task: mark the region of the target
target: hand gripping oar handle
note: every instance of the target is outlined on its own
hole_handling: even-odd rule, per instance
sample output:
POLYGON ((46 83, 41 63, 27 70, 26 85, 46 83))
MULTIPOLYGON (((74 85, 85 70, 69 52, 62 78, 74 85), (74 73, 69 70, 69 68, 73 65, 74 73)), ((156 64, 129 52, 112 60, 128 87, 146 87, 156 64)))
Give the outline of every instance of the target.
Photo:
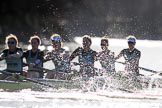
POLYGON ((55 87, 52 85, 51 85, 37 81, 29 78, 27 78, 23 76, 16 73, 11 73, 6 71, 0 70, 0 74, 1 73, 8 76, 12 76, 12 77, 17 79, 21 81, 23 80, 27 80, 27 81, 31 82, 42 85, 48 87, 55 88, 57 87, 55 87))
MULTIPOLYGON (((142 67, 138 66, 139 69, 143 70, 154 73, 160 73, 157 71, 153 70, 142 67)), ((125 65, 126 63, 118 61, 115 61, 115 62, 125 65)))
MULTIPOLYGON (((47 71, 54 71, 52 70, 41 67, 37 66, 33 66, 33 68, 34 68, 47 71)), ((29 64, 25 63, 22 64, 25 66, 29 66, 29 64)), ((45 71, 44 73, 46 73, 45 71)))
POLYGON ((75 65, 83 66, 87 67, 91 67, 93 69, 97 71, 98 71, 100 72, 95 72, 93 73, 98 74, 102 75, 103 74, 103 70, 98 68, 95 68, 93 65, 80 63, 74 62, 70 62, 73 63, 75 65))

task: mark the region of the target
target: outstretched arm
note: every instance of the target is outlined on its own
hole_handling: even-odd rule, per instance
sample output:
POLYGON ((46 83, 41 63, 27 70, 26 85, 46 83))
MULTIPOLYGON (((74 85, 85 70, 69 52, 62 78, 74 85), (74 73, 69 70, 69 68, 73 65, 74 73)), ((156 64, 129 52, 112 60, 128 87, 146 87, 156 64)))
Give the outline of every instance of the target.
POLYGON ((78 48, 75 50, 74 49, 74 53, 73 51, 69 59, 71 62, 77 55, 78 57, 79 51, 82 49, 80 47, 78 48))
POLYGON ((7 56, 7 58, 16 57, 14 58, 19 58, 23 56, 23 52, 21 48, 20 49, 19 48, 15 54, 11 54, 7 56))
POLYGON ((5 52, 6 51, 2 51, 2 53, 0 55, 0 61, 6 58, 7 58, 5 52))
POLYGON ((3 52, 0 56, 0 61, 4 59, 3 54, 3 52))
POLYGON ((115 57, 113 58, 116 60, 122 57, 123 55, 123 50, 119 53, 121 54, 119 54, 115 57))
POLYGON ((141 58, 141 53, 140 50, 137 54, 137 56, 135 60, 135 63, 138 67, 140 56, 141 58))

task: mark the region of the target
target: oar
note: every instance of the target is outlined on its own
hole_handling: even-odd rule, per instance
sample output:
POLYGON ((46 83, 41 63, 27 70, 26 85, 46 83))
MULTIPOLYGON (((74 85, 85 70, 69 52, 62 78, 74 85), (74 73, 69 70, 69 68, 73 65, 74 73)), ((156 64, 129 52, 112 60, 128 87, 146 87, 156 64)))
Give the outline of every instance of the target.
MULTIPOLYGON (((138 66, 139 69, 143 70, 154 73, 160 73, 157 71, 153 70, 142 67, 138 66)), ((115 62, 125 65, 126 63, 118 61, 115 61, 115 62)))
MULTIPOLYGON (((68 72, 64 72, 60 71, 52 70, 42 67, 37 66, 33 66, 33 68, 40 69, 40 70, 44 70, 46 71, 42 73, 47 73, 47 71, 52 72, 58 76, 59 74, 66 75, 72 75, 76 74, 76 71, 75 70, 71 70, 68 72)), ((24 65, 30 66, 29 65, 29 64, 24 63, 24 65)), ((70 76, 68 76, 67 78, 68 80, 70 76)))
POLYGON ((27 78, 21 75, 15 73, 11 73, 6 71, 0 70, 0 74, 1 73, 8 76, 12 76, 12 77, 17 79, 21 81, 23 80, 27 80, 27 81, 31 82, 42 85, 48 87, 55 88, 57 87, 55 87, 52 85, 51 85, 37 81, 29 78, 27 78))
POLYGON ((4 80, 0 80, 0 83, 9 83, 14 84, 18 84, 18 82, 14 81, 4 80))
MULTIPOLYGON (((55 70, 48 69, 43 67, 36 66, 37 65, 33 66, 33 68, 40 69, 40 70, 44 70, 44 71, 50 71, 50 72, 54 72, 55 70)), ((29 66, 29 64, 25 63, 22 64, 26 66, 29 66)), ((57 73, 68 73, 68 72, 60 72, 58 71, 57 73)), ((47 72, 44 72, 44 73, 47 73, 47 72)), ((72 69, 71 71, 73 71, 72 69)), ((70 73, 70 72, 69 73, 70 73)))
POLYGON ((122 88, 116 88, 118 89, 125 92, 130 93, 135 93, 133 91, 122 88))

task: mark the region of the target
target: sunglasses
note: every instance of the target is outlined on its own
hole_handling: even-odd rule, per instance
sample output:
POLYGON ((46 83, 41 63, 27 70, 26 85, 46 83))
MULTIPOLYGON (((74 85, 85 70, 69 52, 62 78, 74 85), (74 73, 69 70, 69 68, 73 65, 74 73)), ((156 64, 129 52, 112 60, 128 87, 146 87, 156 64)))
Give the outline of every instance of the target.
POLYGON ((11 44, 15 44, 15 42, 13 41, 9 41, 6 43, 11 44))
POLYGON ((107 44, 100 43, 102 44, 99 45, 103 46, 107 46, 107 44))
POLYGON ((37 42, 31 42, 31 44, 37 44, 37 42))

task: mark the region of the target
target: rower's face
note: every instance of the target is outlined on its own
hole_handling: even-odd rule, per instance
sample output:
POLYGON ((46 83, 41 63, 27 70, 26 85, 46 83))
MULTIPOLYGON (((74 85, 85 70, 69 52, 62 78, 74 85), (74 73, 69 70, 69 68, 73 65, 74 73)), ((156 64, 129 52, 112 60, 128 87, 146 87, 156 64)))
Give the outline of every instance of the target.
POLYGON ((132 42, 128 42, 128 45, 129 49, 133 49, 135 45, 136 44, 132 42))
POLYGON ((54 49, 59 50, 61 47, 61 42, 59 41, 52 41, 52 45, 54 49))
POLYGON ((15 40, 11 38, 10 40, 9 38, 7 44, 9 49, 14 50, 16 47, 16 41, 15 40))
POLYGON ((109 47, 108 46, 107 42, 106 42, 102 40, 101 39, 101 43, 100 46, 101 44, 101 49, 104 50, 105 50, 109 47))
POLYGON ((39 44, 37 40, 38 39, 32 39, 31 42, 32 49, 38 49, 39 44))
POLYGON ((84 49, 89 48, 90 48, 91 44, 91 43, 87 38, 83 38, 83 40, 82 44, 84 49))

